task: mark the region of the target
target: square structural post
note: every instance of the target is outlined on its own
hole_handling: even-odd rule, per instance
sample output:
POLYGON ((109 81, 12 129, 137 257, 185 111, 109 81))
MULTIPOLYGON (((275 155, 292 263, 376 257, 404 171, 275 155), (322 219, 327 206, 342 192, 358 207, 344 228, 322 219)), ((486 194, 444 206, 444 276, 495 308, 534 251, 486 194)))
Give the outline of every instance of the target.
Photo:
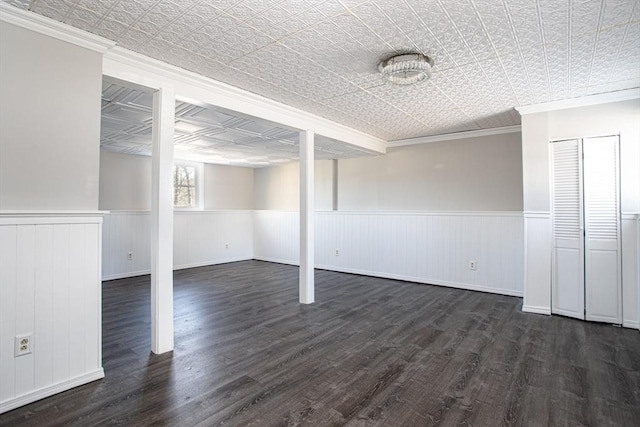
POLYGON ((299 299, 300 303, 307 304, 313 303, 315 299, 314 290, 314 132, 308 130, 300 132, 300 214, 300 262, 299 285, 299 299))
POLYGON ((171 88, 162 88, 154 93, 153 100, 152 148, 152 198, 151 231, 151 352, 158 354, 172 351, 174 346, 173 315, 173 214, 172 175, 174 147, 175 95, 171 88))

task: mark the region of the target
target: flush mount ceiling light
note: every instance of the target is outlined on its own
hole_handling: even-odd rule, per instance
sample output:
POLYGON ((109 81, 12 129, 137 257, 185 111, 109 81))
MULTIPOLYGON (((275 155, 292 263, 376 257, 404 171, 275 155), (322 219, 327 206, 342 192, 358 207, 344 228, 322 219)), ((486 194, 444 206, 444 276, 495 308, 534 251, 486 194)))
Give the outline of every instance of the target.
POLYGON ((431 68, 435 62, 430 58, 421 54, 414 53, 410 54, 405 54, 394 56, 381 62, 377 68, 385 77, 388 81, 395 84, 404 85, 415 84, 429 79, 431 75, 431 68))

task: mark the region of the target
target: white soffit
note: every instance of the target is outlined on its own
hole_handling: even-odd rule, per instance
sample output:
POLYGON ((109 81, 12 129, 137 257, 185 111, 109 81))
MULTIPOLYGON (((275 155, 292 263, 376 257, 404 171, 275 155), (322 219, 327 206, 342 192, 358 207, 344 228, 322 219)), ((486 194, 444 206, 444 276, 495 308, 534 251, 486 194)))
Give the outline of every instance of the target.
POLYGON ((500 0, 230 0, 226 1, 88 0, 1 0, 25 10, 30 3, 34 12, 117 42, 119 46, 341 124, 386 141, 518 125, 521 119, 514 107, 553 102, 640 87, 640 2, 636 0, 568 0, 558 1, 500 0), (385 83, 376 68, 380 59, 411 50, 434 58, 433 76, 428 82, 415 86, 396 87, 385 83))
POLYGON ((258 117, 298 129, 312 130, 318 135, 346 142, 356 147, 384 154, 386 150, 386 141, 358 130, 282 103, 175 66, 116 46, 108 51, 103 58, 103 75, 153 89, 168 86, 172 86, 177 95, 188 100, 193 100, 254 117, 258 117))
MULTIPOLYGON (((251 167, 273 166, 299 160, 299 131, 264 120, 205 105, 179 100, 176 104, 174 142, 175 159, 251 167)), ((153 97, 152 93, 122 86, 110 79, 105 79, 103 83, 102 98, 101 149, 122 154, 151 155, 152 113, 153 97)), ((339 159, 370 156, 376 153, 316 134, 315 159, 339 159)))

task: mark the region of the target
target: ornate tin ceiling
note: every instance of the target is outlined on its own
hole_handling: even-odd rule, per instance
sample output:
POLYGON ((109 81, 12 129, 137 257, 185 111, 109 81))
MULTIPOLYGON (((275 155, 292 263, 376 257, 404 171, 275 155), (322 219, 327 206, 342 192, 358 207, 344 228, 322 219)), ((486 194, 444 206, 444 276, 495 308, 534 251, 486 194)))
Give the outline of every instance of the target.
POLYGON ((212 0, 36 0, 2 0, 115 41, 120 46, 316 114, 386 140, 393 140, 519 124, 519 117, 513 107, 640 87, 640 2, 636 0, 212 0), (415 86, 399 87, 384 83, 376 68, 381 58, 408 51, 422 52, 435 60, 431 81, 415 86))

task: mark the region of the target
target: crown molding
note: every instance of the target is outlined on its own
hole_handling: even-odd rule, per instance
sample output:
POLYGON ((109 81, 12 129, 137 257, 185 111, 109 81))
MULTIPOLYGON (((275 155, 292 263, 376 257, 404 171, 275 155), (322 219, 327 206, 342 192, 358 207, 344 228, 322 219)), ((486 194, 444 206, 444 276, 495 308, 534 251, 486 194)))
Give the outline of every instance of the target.
POLYGON ((388 142, 388 147, 396 147, 437 142, 462 139, 496 135, 515 133, 521 132, 521 125, 516 125, 512 126, 459 132, 437 135, 398 140, 388 142))
POLYGON ((239 113, 261 118, 300 130, 309 130, 329 138, 342 141, 369 152, 385 154, 387 145, 384 140, 302 110, 230 85, 117 46, 106 52, 103 58, 103 74, 109 77, 147 87, 156 90, 164 86, 172 86, 179 99, 191 102, 202 102, 239 113))
POLYGON ((41 34, 104 54, 104 53, 117 44, 113 41, 103 38, 35 13, 26 11, 0 1, 0 21, 21 27, 41 34))
POLYGON ((522 115, 532 114, 566 109, 590 106, 614 102, 628 101, 629 100, 640 99, 640 88, 631 89, 588 96, 583 97, 563 100, 517 107, 516 110, 522 115))

